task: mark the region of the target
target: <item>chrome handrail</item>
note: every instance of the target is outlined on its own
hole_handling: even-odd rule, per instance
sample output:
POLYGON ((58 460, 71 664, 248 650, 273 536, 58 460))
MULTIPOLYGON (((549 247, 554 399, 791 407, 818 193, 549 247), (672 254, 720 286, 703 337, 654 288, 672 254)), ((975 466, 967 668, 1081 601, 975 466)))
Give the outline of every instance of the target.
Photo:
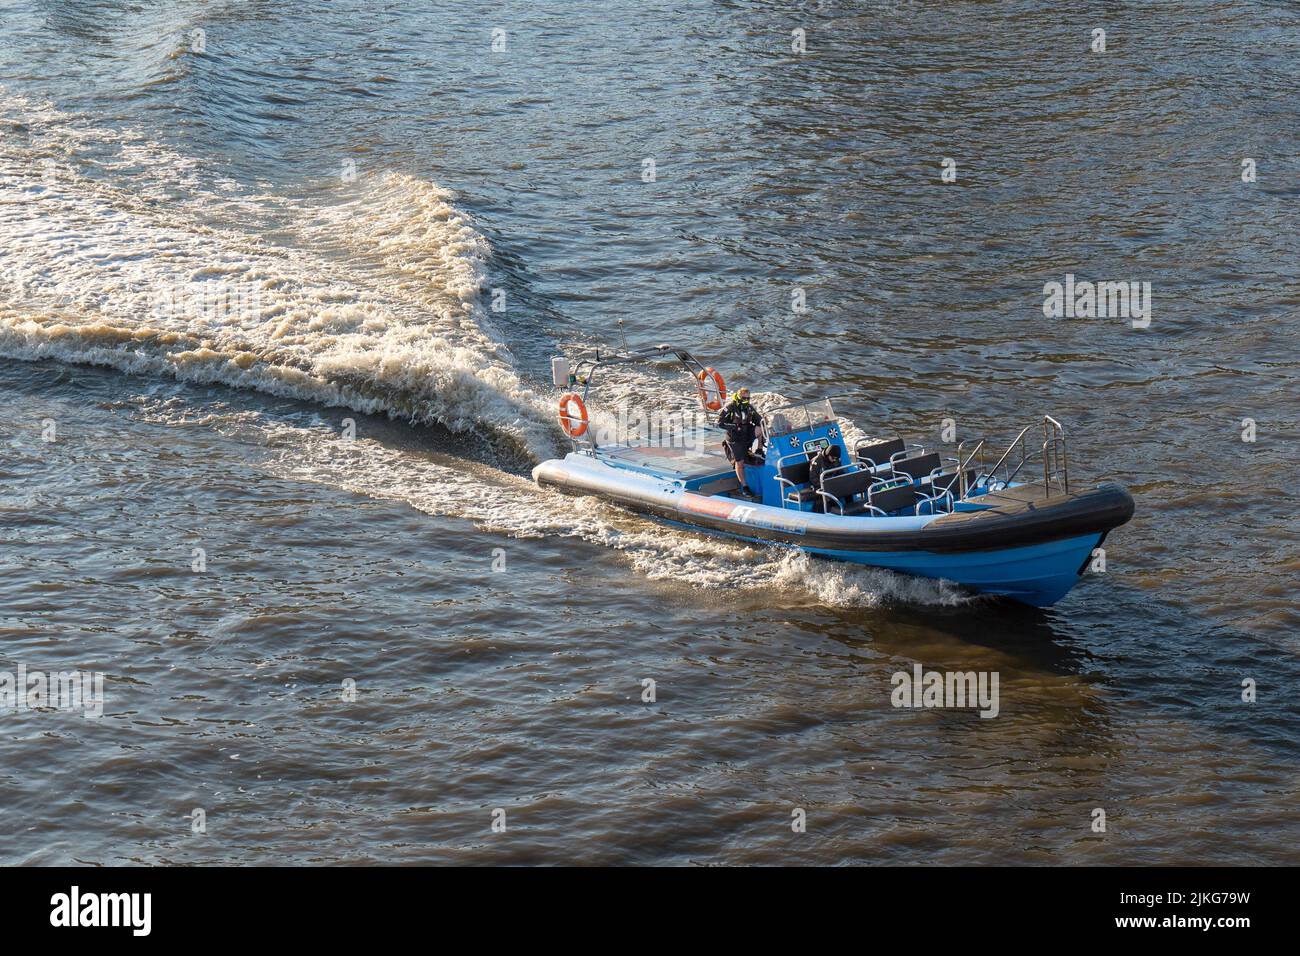
POLYGON ((954 511, 954 507, 951 491, 946 489, 937 494, 927 495, 919 495, 913 510, 914 516, 920 516, 920 506, 928 501, 931 505, 930 514, 935 514, 939 502, 946 498, 949 504, 948 511, 954 511))
POLYGON ((1068 453, 1063 426, 1050 415, 1044 415, 1041 420, 1025 426, 1007 447, 996 463, 981 476, 996 481, 998 471, 1007 465, 1012 452, 1019 448, 1021 457, 1018 463, 1001 480, 1008 486, 1032 458, 1024 438, 1033 427, 1040 426, 1043 430, 1043 442, 1040 449, 1043 459, 1043 471, 1044 493, 1050 495, 1053 480, 1059 478, 1064 493, 1068 493, 1068 453))
MULTIPOLYGON (((1022 467, 1025 457, 1023 450, 1023 439, 1027 432, 1038 423, 1034 423, 1025 426, 1012 442, 1006 448, 1002 455, 989 471, 989 477, 995 477, 999 468, 1001 468, 1008 457, 1018 444, 1022 447, 1022 459, 1016 470, 1018 472, 1020 467, 1022 467)), ((1011 480, 1009 476, 1006 480, 1009 482, 1011 480)))
POLYGON ((1044 460, 1044 487, 1050 492, 1050 481, 1059 474, 1063 493, 1069 494, 1068 473, 1068 460, 1065 440, 1060 436, 1050 438, 1044 442, 1042 451, 1044 460))
MULTIPOLYGON (((667 344, 622 351, 596 349, 592 352, 576 356, 570 372, 570 388, 575 389, 581 385, 581 398, 584 404, 588 402, 593 382, 598 371, 609 366, 652 362, 656 360, 675 358, 688 371, 698 390, 702 388, 698 376, 706 370, 705 365, 687 350, 667 344)), ((598 449, 594 427, 590 425, 579 438, 569 437, 575 449, 595 457, 598 449)))
POLYGON ((960 496, 963 500, 969 490, 966 479, 968 467, 976 455, 980 455, 980 469, 984 467, 984 450, 987 438, 980 438, 965 460, 962 459, 963 450, 967 442, 973 439, 967 439, 959 442, 957 448, 957 464, 959 477, 958 479, 960 496))
MULTIPOLYGON (((827 502, 832 503, 836 506, 840 515, 844 516, 844 505, 837 497, 827 492, 817 489, 816 494, 820 497, 826 499, 827 502)), ((830 514, 831 512, 827 509, 825 513, 830 514)), ((825 510, 827 506, 823 506, 825 510)))
POLYGON ((850 469, 859 470, 859 466, 855 463, 846 463, 832 468, 825 469, 821 474, 821 481, 824 482, 828 476, 837 475, 842 472, 851 474, 850 469))
POLYGON ((1044 469, 1044 491, 1050 495, 1050 481, 1059 469, 1064 494, 1069 494, 1068 471, 1068 454, 1063 426, 1050 415, 1044 415, 1043 420, 1044 440, 1043 447, 1044 469), (1051 460, 1050 464, 1054 466, 1049 471, 1049 457, 1051 460), (1049 429, 1049 424, 1055 431, 1055 435, 1049 429))

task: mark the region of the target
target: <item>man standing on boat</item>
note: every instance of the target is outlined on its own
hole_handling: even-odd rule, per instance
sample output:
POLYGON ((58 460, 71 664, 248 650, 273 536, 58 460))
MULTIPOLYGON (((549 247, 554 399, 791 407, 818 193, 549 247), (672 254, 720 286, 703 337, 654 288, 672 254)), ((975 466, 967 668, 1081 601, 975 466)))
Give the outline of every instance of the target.
POLYGON ((742 493, 751 497, 756 497, 755 492, 748 487, 745 472, 745 464, 761 464, 759 460, 750 455, 756 437, 762 436, 764 419, 750 402, 750 389, 742 387, 736 391, 731 401, 721 413, 718 425, 728 433, 723 445, 728 458, 733 462, 742 493))

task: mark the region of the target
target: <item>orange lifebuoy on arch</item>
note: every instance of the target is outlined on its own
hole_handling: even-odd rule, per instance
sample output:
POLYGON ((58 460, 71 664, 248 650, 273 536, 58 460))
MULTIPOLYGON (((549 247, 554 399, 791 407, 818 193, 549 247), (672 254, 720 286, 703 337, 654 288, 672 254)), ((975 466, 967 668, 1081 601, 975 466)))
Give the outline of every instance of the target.
POLYGON ((575 439, 580 437, 587 432, 589 421, 588 412, 582 397, 575 393, 568 393, 561 397, 559 404, 559 415, 562 427, 568 436, 575 439), (576 402, 577 410, 577 415, 570 412, 569 405, 576 402))
POLYGON ((698 387, 700 400, 706 409, 715 411, 721 409, 727 397, 727 392, 725 382, 721 374, 711 367, 707 367, 698 373, 698 387))

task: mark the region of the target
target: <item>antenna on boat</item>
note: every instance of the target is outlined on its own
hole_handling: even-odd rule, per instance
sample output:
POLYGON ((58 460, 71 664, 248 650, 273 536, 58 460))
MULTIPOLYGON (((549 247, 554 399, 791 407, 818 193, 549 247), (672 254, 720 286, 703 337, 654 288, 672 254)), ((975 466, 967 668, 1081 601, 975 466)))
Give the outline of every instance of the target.
POLYGON ((624 319, 621 317, 616 321, 620 332, 622 342, 622 346, 625 354, 628 350, 624 323, 624 319))

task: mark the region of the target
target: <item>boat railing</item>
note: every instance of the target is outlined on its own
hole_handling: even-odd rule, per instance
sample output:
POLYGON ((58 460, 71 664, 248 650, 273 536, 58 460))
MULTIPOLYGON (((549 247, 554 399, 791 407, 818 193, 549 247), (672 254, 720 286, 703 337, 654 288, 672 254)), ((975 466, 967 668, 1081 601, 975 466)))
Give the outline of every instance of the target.
MULTIPOLYGON (((1044 415, 1041 420, 1026 425, 1012 441, 994 465, 981 473, 979 480, 1000 481, 1005 485, 1011 484, 1026 466, 1037 458, 1042 461, 1044 493, 1050 495, 1055 485, 1059 485, 1062 493, 1069 493, 1068 455, 1063 426, 1049 415, 1044 415), (1042 439, 1041 445, 1037 445, 1028 438, 1030 432, 1041 427, 1042 439)), ((972 449, 972 458, 976 450, 982 453, 984 443, 982 439, 976 449, 972 449)), ((963 448, 959 444, 959 456, 963 448)))
POLYGON ((956 460, 957 464, 959 498, 964 498, 970 489, 967 479, 967 474, 973 462, 978 458, 978 467, 977 476, 983 473, 985 464, 985 450, 987 443, 986 438, 964 440, 958 444, 956 460), (972 441, 975 443, 968 453, 966 450, 966 445, 972 441))
MULTIPOLYGON (((576 357, 567 372, 567 383, 562 383, 558 377, 554 382, 555 386, 567 388, 575 393, 581 387, 580 397, 585 407, 598 373, 610 367, 632 364, 649 364, 657 361, 674 359, 684 367, 702 394, 705 387, 701 383, 705 373, 711 370, 687 350, 672 345, 663 344, 655 346, 621 351, 596 349, 592 352, 576 357)), ((598 445, 594 425, 589 424, 578 436, 569 435, 575 450, 584 454, 597 456, 598 445)), ((574 417, 562 411, 560 417, 566 425, 580 426, 584 419, 574 417)), ((627 423, 621 422, 619 428, 625 432, 627 423)), ((564 375, 565 365, 561 371, 553 374, 564 375)), ((625 439, 625 435, 619 435, 619 439, 625 439)), ((687 428, 683 421, 683 432, 687 428)))
POLYGON ((1043 417, 1044 440, 1043 445, 1044 481, 1045 490, 1050 494, 1051 482, 1059 479, 1063 494, 1069 494, 1068 464, 1068 455, 1063 426, 1048 414, 1043 417))

